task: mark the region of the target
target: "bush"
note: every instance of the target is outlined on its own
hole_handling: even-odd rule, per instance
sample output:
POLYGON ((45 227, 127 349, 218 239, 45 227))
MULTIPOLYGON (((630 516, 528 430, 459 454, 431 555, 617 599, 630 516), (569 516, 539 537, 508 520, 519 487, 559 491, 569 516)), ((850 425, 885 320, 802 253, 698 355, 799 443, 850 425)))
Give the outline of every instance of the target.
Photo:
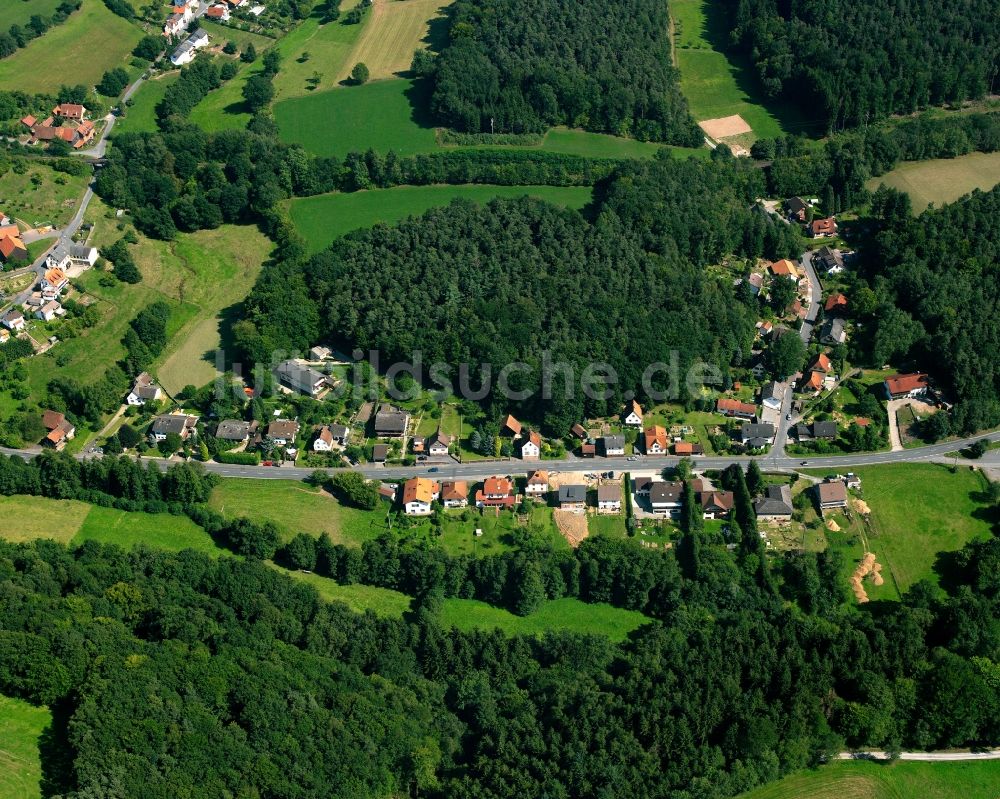
POLYGON ((255 452, 218 452, 215 459, 220 463, 239 465, 258 465, 260 461, 259 453, 255 452))
POLYGON ((366 83, 370 76, 370 72, 365 63, 358 63, 353 67, 351 74, 352 79, 355 84, 360 85, 366 83))

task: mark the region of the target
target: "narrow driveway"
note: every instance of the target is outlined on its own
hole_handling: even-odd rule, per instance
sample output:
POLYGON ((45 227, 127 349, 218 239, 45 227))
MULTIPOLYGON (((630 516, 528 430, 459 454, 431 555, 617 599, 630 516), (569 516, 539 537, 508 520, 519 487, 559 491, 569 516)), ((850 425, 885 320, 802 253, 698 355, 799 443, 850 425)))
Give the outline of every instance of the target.
MULTIPOLYGON (((899 759, 909 761, 944 762, 952 762, 986 760, 1000 760, 1000 750, 971 751, 903 752, 899 755, 899 759)), ((891 759, 889 753, 879 750, 869 750, 871 751, 847 752, 838 753, 838 760, 870 760, 885 761, 891 759)))

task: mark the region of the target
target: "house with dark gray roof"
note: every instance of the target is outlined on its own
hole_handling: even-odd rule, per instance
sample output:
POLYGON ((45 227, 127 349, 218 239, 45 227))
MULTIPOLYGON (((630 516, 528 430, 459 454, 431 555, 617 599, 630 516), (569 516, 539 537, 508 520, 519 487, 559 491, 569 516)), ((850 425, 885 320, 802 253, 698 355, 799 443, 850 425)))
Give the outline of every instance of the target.
POLYGON ((274 370, 274 376, 282 386, 310 396, 315 396, 323 391, 329 384, 328 377, 314 369, 303 365, 293 360, 287 360, 277 365, 274 370))
POLYGON ((150 439, 155 443, 165 440, 169 434, 173 433, 185 440, 196 435, 196 425, 199 417, 183 414, 164 414, 154 418, 149 434, 150 439))
POLYGON ((824 344, 834 346, 845 343, 847 336, 845 324, 845 320, 839 317, 826 318, 820 331, 820 341, 824 344))
POLYGON ((250 423, 240 420, 229 419, 221 421, 217 426, 215 436, 218 439, 231 442, 243 442, 249 439, 251 427, 250 423))
POLYGON ((793 509, 790 486, 786 484, 768 486, 765 494, 756 501, 754 508, 758 519, 775 521, 790 520, 792 515, 793 509))
POLYGON ((776 431, 774 425, 767 423, 753 423, 747 422, 742 425, 740 433, 740 439, 743 444, 754 448, 758 448, 763 445, 769 445, 774 442, 776 431))
POLYGON ((409 415, 401 409, 385 405, 380 407, 375 415, 374 426, 374 432, 377 437, 403 437, 406 433, 409 421, 409 415))
POLYGON ((601 451, 604 456, 619 456, 624 455, 625 449, 625 440, 623 435, 606 435, 597 440, 600 445, 601 451))
POLYGON ((584 509, 586 502, 587 487, 584 485, 571 484, 569 485, 561 485, 558 490, 558 501, 561 509, 584 509))
POLYGON ((834 439, 837 437, 838 429, 835 421, 817 421, 812 424, 812 434, 815 439, 834 439))

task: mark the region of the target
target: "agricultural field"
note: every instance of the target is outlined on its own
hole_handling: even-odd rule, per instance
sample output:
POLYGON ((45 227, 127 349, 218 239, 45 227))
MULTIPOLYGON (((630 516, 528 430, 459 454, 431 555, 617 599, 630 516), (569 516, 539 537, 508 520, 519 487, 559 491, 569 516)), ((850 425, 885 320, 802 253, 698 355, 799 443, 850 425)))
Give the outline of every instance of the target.
POLYGON ((885 764, 866 761, 835 761, 813 770, 798 773, 771 784, 741 795, 738 799, 908 799, 912 797, 932 797, 936 799, 996 799, 1000 794, 1000 769, 995 762, 942 762, 936 763, 907 761, 885 764))
POLYGON ((937 159, 918 162, 906 162, 889 172, 868 182, 868 188, 873 190, 883 184, 907 193, 910 197, 914 213, 918 214, 927 209, 932 202, 937 207, 954 201, 976 189, 987 191, 1000 183, 1000 152, 988 153, 974 152, 951 159, 937 159))
POLYGON ((495 197, 516 197, 528 195, 571 208, 581 208, 589 202, 592 196, 591 187, 508 186, 476 185, 435 185, 431 186, 406 186, 349 193, 334 193, 290 200, 286 204, 291 219, 313 253, 322 250, 337 238, 352 230, 372 226, 379 222, 394 223, 412 215, 418 215, 431 208, 446 205, 453 199, 462 198, 484 204, 495 197))
POLYGON ((178 80, 180 75, 180 71, 173 71, 145 81, 131 99, 131 105, 127 106, 125 116, 116 121, 111 138, 126 133, 153 132, 157 130, 155 110, 157 105, 164 96, 168 88, 178 80))
POLYGON ((42 770, 39 746, 40 739, 52 722, 52 715, 48 708, 35 706, 21 700, 0 695, 0 799, 35 799, 42 796, 42 770))
POLYGON ((604 635, 616 643, 625 640, 629 634, 651 620, 640 612, 621 609, 604 604, 589 604, 571 597, 545 601, 538 610, 526 617, 518 616, 506 610, 475 600, 449 598, 442 601, 441 624, 465 631, 498 628, 508 635, 522 635, 537 636, 551 630, 557 630, 581 634, 604 635))
POLYGON ((737 137, 736 141, 745 145, 754 139, 774 137, 789 133, 806 133, 808 126, 792 109, 764 102, 750 65, 734 59, 721 50, 727 36, 722 14, 726 13, 722 5, 711 0, 671 0, 670 8, 675 30, 674 52, 680 75, 680 86, 688 101, 691 112, 696 121, 739 115, 752 128, 752 133, 737 137))
POLYGON ((31 93, 56 93, 62 84, 82 84, 91 86, 99 82, 105 71, 125 64, 130 53, 143 35, 140 28, 111 12, 102 0, 83 0, 82 7, 62 24, 51 29, 8 58, 0 60, 0 85, 31 93))
POLYGON ((363 31, 345 61, 339 75, 340 80, 347 79, 353 66, 358 63, 363 63, 369 68, 371 80, 392 78, 409 71, 414 52, 427 43, 431 20, 439 15, 442 9, 451 0, 374 0, 363 31))
POLYGON ((617 136, 561 127, 551 128, 546 134, 539 149, 550 152, 583 156, 592 158, 639 159, 652 158, 660 151, 666 149, 676 157, 685 157, 692 156, 706 158, 711 154, 709 148, 689 148, 664 145, 652 142, 644 142, 617 136))
POLYGON ((50 538, 66 545, 80 530, 93 506, 86 503, 72 500, 60 500, 33 496, 15 495, 13 496, 0 496, 0 516, 7 520, 2 535, 2 539, 15 543, 22 543, 37 539, 50 538))
POLYGON ((115 544, 127 550, 140 543, 151 547, 172 551, 191 549, 213 556, 221 554, 225 551, 217 547, 207 532, 186 516, 178 516, 167 514, 151 514, 140 512, 127 512, 111 508, 94 506, 90 510, 72 543, 76 544, 85 541, 95 541, 105 544, 115 544))
POLYGON ((4 30, 7 30, 7 26, 16 25, 24 26, 28 23, 32 15, 39 15, 43 17, 50 18, 60 4, 62 0, 19 0, 15 2, 11 2, 4 7, 4 30))
POLYGON ((300 532, 318 536, 326 533, 334 543, 358 547, 363 541, 377 537, 387 529, 384 517, 384 508, 368 512, 344 506, 330 495, 297 482, 281 480, 224 479, 213 491, 209 505, 228 517, 244 516, 259 521, 270 520, 280 527, 286 540, 300 532))
MULTIPOLYGON (((0 209, 10 217, 20 220, 30 227, 48 225, 61 226, 68 222, 76 212, 81 197, 90 178, 89 170, 78 177, 56 171, 44 163, 26 160, 27 170, 19 175, 14 169, 10 169, 0 177, 0 209)), ((4 62, 0 60, 0 70, 4 62)))
POLYGON ((411 598, 404 594, 390 589, 358 584, 342 585, 329 578, 312 573, 285 569, 275 566, 278 570, 296 580, 314 586, 321 599, 330 602, 342 602, 355 612, 362 613, 370 610, 379 616, 397 618, 401 617, 410 607, 411 598))

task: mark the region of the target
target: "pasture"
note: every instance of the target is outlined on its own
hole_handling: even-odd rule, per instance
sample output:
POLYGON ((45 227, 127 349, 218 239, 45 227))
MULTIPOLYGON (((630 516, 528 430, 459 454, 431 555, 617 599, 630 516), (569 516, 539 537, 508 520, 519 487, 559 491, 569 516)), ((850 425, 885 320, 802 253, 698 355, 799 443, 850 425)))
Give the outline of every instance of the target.
POLYGON ((117 66, 122 66, 143 34, 139 27, 112 13, 102 0, 83 0, 82 7, 74 13, 62 24, 51 29, 8 58, 0 60, 0 85, 31 93, 56 93, 62 84, 82 84, 89 87, 99 82, 105 71, 117 66))
POLYGON ((603 604, 589 604, 571 597, 546 601, 531 615, 523 617, 476 600, 449 598, 443 601, 440 619, 443 626, 454 627, 462 631, 499 629, 509 636, 519 635, 538 636, 552 630, 605 636, 615 642, 622 642, 633 631, 652 620, 637 611, 630 611, 603 604))
POLYGON ((173 71, 143 82, 140 88, 131 98, 131 105, 126 106, 126 115, 116 122, 111 137, 127 133, 152 132, 157 131, 157 125, 155 111, 156 105, 161 101, 169 87, 179 79, 180 71, 173 71))
POLYGON ((570 208, 581 208, 592 198, 591 187, 512 186, 476 185, 434 185, 430 186, 405 186, 348 193, 335 193, 291 200, 286 203, 292 221, 313 252, 322 250, 337 238, 354 229, 373 226, 378 223, 394 223, 412 215, 418 215, 431 208, 445 205, 455 198, 467 199, 483 204, 496 197, 517 197, 528 195, 570 208))
MULTIPOLYGON (((316 17, 310 17, 280 40, 277 47, 282 56, 282 65, 273 82, 278 99, 302 96, 334 88, 338 85, 350 52, 370 21, 370 13, 360 24, 352 25, 345 24, 340 20, 321 25, 316 17)), ((340 5, 341 15, 356 4, 356 0, 344 0, 340 5)))
POLYGON ((380 616, 394 618, 399 618, 410 608, 411 598, 403 593, 389 589, 359 584, 341 585, 330 578, 311 573, 285 569, 275 566, 278 570, 296 580, 314 586, 321 599, 330 602, 343 602, 354 612, 361 613, 371 611, 380 616))
POLYGON ((867 761, 834 761, 816 769, 797 773, 771 784, 740 795, 739 799, 909 799, 913 797, 932 797, 936 799, 996 799, 1000 794, 1000 769, 995 762, 945 762, 935 763, 904 761, 886 765, 867 761))
POLYGON ((431 20, 439 15, 441 10, 451 0, 374 0, 367 23, 343 65, 339 75, 340 80, 347 79, 353 66, 360 62, 369 67, 371 80, 376 80, 397 77, 410 69, 414 51, 427 43, 431 20))
POLYGON ((171 551, 191 549, 214 556, 222 553, 205 530, 197 525, 186 516, 177 516, 169 514, 151 514, 140 512, 127 512, 111 508, 92 506, 81 528, 71 543, 76 544, 86 541, 96 541, 103 544, 115 544, 125 549, 129 549, 138 544, 171 551))
POLYGON ((906 162, 889 172, 868 182, 868 188, 872 190, 883 184, 907 193, 910 197, 914 213, 918 214, 927 209, 931 203, 939 207, 943 204, 952 202, 976 189, 987 191, 1000 183, 1000 152, 988 153, 974 152, 951 159, 937 159, 918 162, 906 162))
POLYGON ((42 795, 41 785, 42 773, 39 744, 44 731, 51 725, 52 716, 48 708, 35 706, 21 700, 0 695, 0 799, 35 799, 42 795))
POLYGON ((76 176, 57 172, 43 162, 27 161, 27 171, 20 175, 11 168, 0 179, 0 207, 11 217, 22 221, 30 227, 48 224, 60 226, 69 221, 75 213, 80 199, 90 178, 89 172, 76 176))
POLYGON ((16 25, 25 26, 33 15, 38 15, 49 18, 61 3, 61 0, 13 0, 4 7, 4 31, 9 26, 16 25))
POLYGON ((86 503, 70 500, 60 500, 34 496, 15 495, 11 496, 0 496, 0 516, 7 520, 2 534, 2 538, 13 543, 22 543, 38 539, 52 539, 64 544, 68 543, 81 529, 92 506, 86 503))

